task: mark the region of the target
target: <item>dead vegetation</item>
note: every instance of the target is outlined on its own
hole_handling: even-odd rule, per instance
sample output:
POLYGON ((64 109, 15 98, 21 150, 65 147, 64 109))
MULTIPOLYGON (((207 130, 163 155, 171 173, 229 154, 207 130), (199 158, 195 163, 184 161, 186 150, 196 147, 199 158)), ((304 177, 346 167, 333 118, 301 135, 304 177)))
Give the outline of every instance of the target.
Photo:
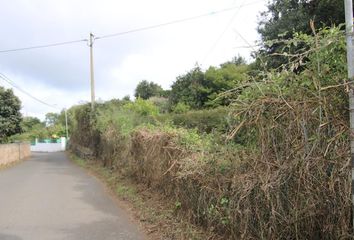
MULTIPOLYGON (((267 79, 248 84, 233 102, 231 115, 236 123, 223 143, 214 139, 214 135, 199 136, 189 130, 157 126, 138 127, 128 134, 122 134, 116 125, 110 124, 103 132, 75 131, 72 143, 73 149, 80 145, 95 149, 95 158, 103 160, 104 165, 145 186, 150 190, 160 193, 174 203, 175 215, 202 227, 211 234, 210 240, 221 236, 225 239, 349 239, 351 232, 351 187, 347 89, 348 83, 344 80, 345 70, 343 63, 342 45, 332 41, 333 37, 316 54, 305 56, 308 61, 301 73, 286 72, 269 74, 267 79), (83 138, 92 139, 91 143, 78 141, 83 138), (321 65, 316 59, 321 57, 321 65)), ((326 41, 319 35, 316 41, 326 41)), ((306 58, 301 54, 301 60, 306 58)))

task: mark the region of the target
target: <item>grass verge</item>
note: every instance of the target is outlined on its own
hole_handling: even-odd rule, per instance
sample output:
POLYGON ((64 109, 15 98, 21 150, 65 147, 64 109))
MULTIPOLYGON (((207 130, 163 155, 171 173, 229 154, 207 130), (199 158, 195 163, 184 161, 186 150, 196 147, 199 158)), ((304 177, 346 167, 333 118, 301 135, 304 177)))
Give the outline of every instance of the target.
POLYGON ((157 193, 152 192, 144 186, 135 183, 119 175, 118 173, 105 168, 97 161, 81 159, 72 153, 68 153, 69 158, 78 165, 88 170, 92 174, 100 179, 109 189, 118 200, 124 204, 124 208, 128 209, 145 230, 150 239, 179 240, 220 239, 218 236, 212 235, 204 230, 182 219, 176 215, 177 208, 176 203, 166 199, 157 193))

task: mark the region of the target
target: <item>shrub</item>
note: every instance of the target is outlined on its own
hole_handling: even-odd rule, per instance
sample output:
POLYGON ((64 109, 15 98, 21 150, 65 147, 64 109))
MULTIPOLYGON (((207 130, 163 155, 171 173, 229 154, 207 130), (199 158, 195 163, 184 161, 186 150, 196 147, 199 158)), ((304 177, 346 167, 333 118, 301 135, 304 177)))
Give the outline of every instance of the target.
POLYGON ((170 114, 171 123, 178 127, 183 127, 189 129, 195 128, 201 133, 209 133, 214 132, 223 133, 227 133, 229 129, 232 120, 229 116, 229 109, 225 107, 218 107, 220 108, 192 111, 187 112, 179 114, 170 114))
POLYGON ((190 106, 182 102, 178 102, 172 109, 172 112, 178 114, 185 113, 189 111, 190 110, 190 106))

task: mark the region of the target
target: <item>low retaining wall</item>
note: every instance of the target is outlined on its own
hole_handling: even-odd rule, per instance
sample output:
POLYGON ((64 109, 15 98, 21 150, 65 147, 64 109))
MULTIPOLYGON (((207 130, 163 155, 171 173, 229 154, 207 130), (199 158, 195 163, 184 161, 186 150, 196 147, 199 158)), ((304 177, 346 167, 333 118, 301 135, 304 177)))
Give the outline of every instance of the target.
POLYGON ((24 159, 30 156, 31 154, 30 148, 30 144, 28 143, 14 143, 12 144, 0 144, 0 165, 4 165, 7 164, 24 159))

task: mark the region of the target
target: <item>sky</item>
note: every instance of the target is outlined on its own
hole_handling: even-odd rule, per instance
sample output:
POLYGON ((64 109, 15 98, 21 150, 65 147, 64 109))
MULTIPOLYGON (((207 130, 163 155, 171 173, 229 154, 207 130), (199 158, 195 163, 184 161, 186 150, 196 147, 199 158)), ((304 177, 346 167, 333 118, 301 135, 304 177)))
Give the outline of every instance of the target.
MULTIPOLYGON (((77 40, 88 39, 90 31, 98 37, 201 15, 211 13, 205 17, 152 29, 108 38, 94 40, 93 48, 96 100, 103 101, 128 95, 133 96, 136 85, 142 80, 153 81, 168 90, 178 75, 183 75, 198 64, 205 70, 210 66, 217 66, 240 54, 251 62, 250 54, 252 49, 244 46, 254 45, 260 38, 256 30, 261 12, 265 10, 266 0, 151 0, 147 1, 139 0, 15 0, 7 1, 3 0, 0 22, 2 22, 0 44, 0 72, 6 76, 14 83, 29 94, 53 107, 40 103, 14 87, 14 93, 21 99, 23 115, 37 117, 43 120, 46 112, 58 112, 62 109, 81 103, 90 101, 90 81, 89 48, 86 41, 52 47, 1 53, 2 50, 15 49, 77 40), (232 9, 221 13, 214 13, 220 10, 232 9)), ((13 88, 8 83, 0 79, 0 87, 13 88)))

